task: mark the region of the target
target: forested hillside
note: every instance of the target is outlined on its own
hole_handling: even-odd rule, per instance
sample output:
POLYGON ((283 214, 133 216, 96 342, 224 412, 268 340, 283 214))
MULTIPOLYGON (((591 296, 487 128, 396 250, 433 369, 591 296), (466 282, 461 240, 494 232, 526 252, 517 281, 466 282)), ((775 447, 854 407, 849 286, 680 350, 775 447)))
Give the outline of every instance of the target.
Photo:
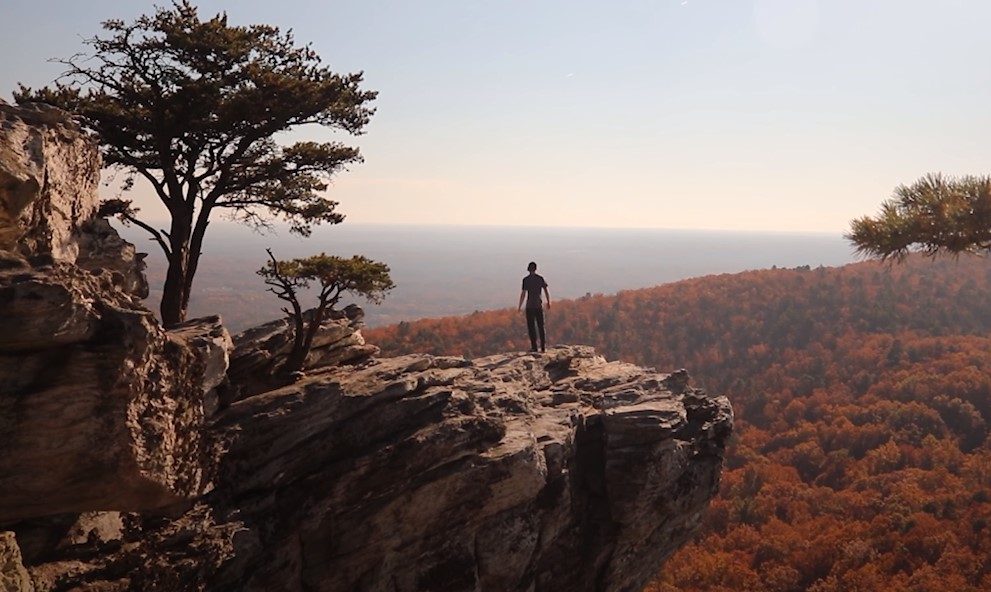
MULTIPOLYGON (((774 269, 693 279, 652 288, 554 303, 547 317, 549 343, 591 343, 604 355, 666 370, 685 367, 700 387, 730 396, 737 416, 736 441, 731 450, 719 497, 713 503, 695 541, 671 559, 649 591, 753 591, 991 590, 991 450, 987 437, 991 412, 991 261, 967 257, 958 260, 911 258, 899 266, 868 262, 837 268, 774 269)), ((473 356, 527 348, 524 321, 514 309, 365 330, 366 339, 392 354, 415 351, 473 356)))

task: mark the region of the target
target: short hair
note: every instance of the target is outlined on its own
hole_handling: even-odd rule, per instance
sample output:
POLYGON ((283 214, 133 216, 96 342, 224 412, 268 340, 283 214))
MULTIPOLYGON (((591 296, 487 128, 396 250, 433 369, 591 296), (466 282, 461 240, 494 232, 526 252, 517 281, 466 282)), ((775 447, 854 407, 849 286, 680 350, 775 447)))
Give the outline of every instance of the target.
POLYGON ((532 261, 528 264, 527 269, 529 271, 535 271, 537 268, 537 264, 532 261))

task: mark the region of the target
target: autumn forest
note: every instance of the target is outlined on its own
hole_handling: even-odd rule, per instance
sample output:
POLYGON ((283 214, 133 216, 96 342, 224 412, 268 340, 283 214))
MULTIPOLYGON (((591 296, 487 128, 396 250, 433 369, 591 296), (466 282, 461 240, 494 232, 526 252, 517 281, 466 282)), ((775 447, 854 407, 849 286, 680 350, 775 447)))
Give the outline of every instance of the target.
MULTIPOLYGON (((991 399, 991 261, 975 257, 929 259, 912 257, 899 265, 865 262, 837 268, 772 269, 691 279, 647 289, 555 302, 547 317, 549 343, 589 343, 608 359, 622 359, 665 371, 686 367, 698 387, 730 397, 736 414, 735 442, 729 451, 719 496, 712 503, 696 539, 670 559, 647 591, 767 591, 860 592, 898 590, 991 591, 991 447, 988 440, 991 399)), ((454 318, 433 319, 365 330, 366 340, 382 347, 384 356, 414 351, 472 356, 527 348, 524 321, 515 310, 501 310, 454 318)))

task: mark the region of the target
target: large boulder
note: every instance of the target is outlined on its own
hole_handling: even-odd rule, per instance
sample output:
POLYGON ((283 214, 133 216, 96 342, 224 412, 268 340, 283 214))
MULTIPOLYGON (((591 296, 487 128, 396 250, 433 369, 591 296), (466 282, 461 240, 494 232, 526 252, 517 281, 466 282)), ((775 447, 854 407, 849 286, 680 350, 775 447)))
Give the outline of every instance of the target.
POLYGON ((198 340, 192 332, 168 334, 138 299, 148 292, 141 259, 98 213, 99 154, 95 144, 64 112, 41 104, 17 107, 0 103, 0 328, 0 431, 4 453, 0 454, 0 524, 61 513, 106 510, 142 511, 171 506, 194 499, 210 488, 211 446, 204 428, 207 415, 205 392, 224 377, 230 340, 223 327, 212 327, 198 340))
POLYGON ((98 209, 99 201, 96 191, 99 181, 101 159, 97 146, 87 138, 67 113, 43 104, 16 106, 0 104, 0 249, 35 255, 45 254, 59 260, 75 262, 78 252, 74 231, 83 223, 91 219, 98 209))
POLYGON ((137 304, 125 293, 115 290, 109 278, 60 264, 48 269, 0 272, 0 323, 11 330, 0 333, 0 431, 4 436, 4 452, 0 457, 0 523, 41 515, 92 510, 148 510, 195 498, 208 487, 209 477, 204 465, 204 383, 210 356, 186 338, 164 332, 151 313, 137 304))
POLYGON ((96 143, 82 131, 67 112, 39 103, 19 107, 0 103, 0 251, 8 251, 35 261, 74 264, 86 270, 111 272, 116 286, 141 298, 148 296, 148 285, 144 273, 144 254, 138 253, 133 245, 122 240, 106 220, 98 216, 100 201, 97 191, 100 177, 101 159, 96 143))

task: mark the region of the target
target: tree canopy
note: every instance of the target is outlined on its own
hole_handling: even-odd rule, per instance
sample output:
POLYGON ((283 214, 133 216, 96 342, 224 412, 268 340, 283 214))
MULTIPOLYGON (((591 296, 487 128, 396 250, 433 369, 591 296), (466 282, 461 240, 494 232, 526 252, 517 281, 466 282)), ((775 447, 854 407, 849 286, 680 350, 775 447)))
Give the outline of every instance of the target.
POLYGON ((183 0, 127 23, 110 19, 101 24, 108 35, 85 40, 93 52, 59 60, 69 69, 53 86, 35 90, 22 86, 14 97, 19 103, 37 101, 49 103, 75 113, 83 126, 98 137, 106 165, 126 171, 125 188, 130 188, 136 178, 147 180, 171 216, 170 229, 157 229, 141 218, 128 200, 111 200, 105 210, 148 231, 164 251, 169 265, 160 309, 165 325, 183 321, 206 230, 214 209, 224 209, 233 220, 264 228, 276 217, 288 222, 292 232, 308 236, 313 224, 342 222, 336 202, 323 196, 331 176, 361 159, 358 149, 336 142, 299 141, 288 145, 279 144, 276 135, 309 123, 355 135, 361 134, 374 111, 369 105, 377 93, 360 89, 362 73, 340 75, 329 70, 309 46, 297 46, 291 33, 268 25, 232 26, 224 13, 202 21, 193 5, 183 0))
POLYGON ((914 251, 919 251, 932 255, 943 253, 955 254, 991 250, 991 177, 979 176, 950 177, 931 173, 908 186, 902 185, 896 188, 892 198, 882 203, 880 213, 874 218, 866 216, 852 221, 850 230, 846 237, 856 246, 859 253, 878 257, 899 259, 914 251))

